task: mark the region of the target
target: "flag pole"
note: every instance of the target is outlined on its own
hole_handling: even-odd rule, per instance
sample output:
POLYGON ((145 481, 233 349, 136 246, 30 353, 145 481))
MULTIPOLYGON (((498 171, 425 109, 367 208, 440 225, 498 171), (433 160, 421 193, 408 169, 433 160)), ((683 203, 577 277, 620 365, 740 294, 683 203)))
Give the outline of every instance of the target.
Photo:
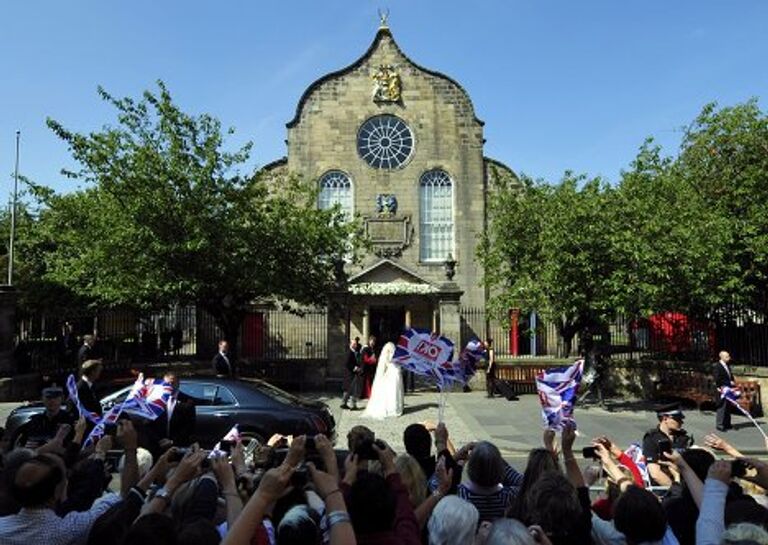
POLYGON ((8 271, 7 284, 12 287, 13 283, 14 249, 15 238, 16 218, 18 190, 19 162, 20 131, 16 130, 16 148, 15 161, 14 184, 12 197, 10 233, 8 259, 8 271))

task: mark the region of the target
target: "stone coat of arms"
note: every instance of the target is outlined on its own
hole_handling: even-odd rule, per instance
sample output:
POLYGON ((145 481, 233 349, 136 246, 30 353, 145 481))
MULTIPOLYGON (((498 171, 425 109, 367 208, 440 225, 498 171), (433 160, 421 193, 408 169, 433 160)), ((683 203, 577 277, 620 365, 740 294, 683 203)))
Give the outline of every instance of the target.
POLYGON ((396 197, 394 194, 378 194, 376 198, 376 212, 381 217, 392 217, 396 214, 398 205, 396 197))
POLYGON ((380 65, 378 69, 372 77, 374 83, 373 100, 376 102, 399 102, 401 98, 402 84, 400 76, 392 65, 380 65))

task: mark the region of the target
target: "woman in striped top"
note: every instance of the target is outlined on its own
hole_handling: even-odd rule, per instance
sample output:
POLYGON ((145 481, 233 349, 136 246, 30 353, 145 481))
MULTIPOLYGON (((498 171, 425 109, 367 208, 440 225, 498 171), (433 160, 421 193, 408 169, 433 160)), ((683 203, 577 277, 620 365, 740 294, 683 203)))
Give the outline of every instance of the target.
POLYGON ((480 521, 491 521, 504 516, 505 512, 519 492, 524 477, 504 461, 497 447, 490 442, 479 442, 474 447, 467 464, 467 481, 459 485, 457 495, 473 504, 478 510, 480 517, 480 521))

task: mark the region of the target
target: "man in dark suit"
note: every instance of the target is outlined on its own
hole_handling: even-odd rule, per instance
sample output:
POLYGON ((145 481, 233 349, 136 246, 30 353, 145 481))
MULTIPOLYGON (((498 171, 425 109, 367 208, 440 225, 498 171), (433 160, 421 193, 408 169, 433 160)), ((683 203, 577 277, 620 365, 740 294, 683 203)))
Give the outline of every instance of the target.
POLYGON ((220 340, 218 344, 218 352, 211 362, 215 373, 219 376, 231 377, 234 373, 233 363, 230 359, 228 342, 225 340, 220 340))
MULTIPOLYGON (((98 396, 95 389, 95 385, 100 377, 103 365, 101 360, 90 359, 83 362, 81 366, 81 376, 76 385, 78 398, 84 410, 96 414, 100 417, 103 415, 103 410, 98 396)), ((95 425, 90 419, 86 417, 86 427, 85 436, 88 435, 95 425)), ((78 415, 79 409, 70 402, 69 407, 73 415, 78 415)))
POLYGON ((190 397, 179 391, 179 384, 177 376, 172 372, 167 372, 162 379, 173 386, 173 393, 167 403, 167 410, 154 420, 145 424, 147 440, 146 448, 156 457, 171 446, 186 447, 195 442, 196 413, 194 403, 190 397))
POLYGON ((90 359, 83 362, 81 368, 82 373, 80 379, 77 383, 77 387, 78 397, 83 407, 87 410, 102 416, 103 412, 101 404, 95 390, 95 383, 99 380, 103 366, 101 360, 90 359))
POLYGON ((94 345, 96 340, 94 335, 85 335, 83 338, 83 344, 80 348, 78 352, 78 364, 82 365, 86 361, 95 359, 94 345))
POLYGON ((362 375, 361 359, 360 350, 359 337, 355 337, 350 344, 345 367, 345 379, 344 390, 341 407, 343 409, 349 409, 356 410, 359 396, 360 398, 362 375), (351 406, 347 405, 351 400, 351 406))
POLYGON ((722 396, 723 388, 728 387, 735 388, 735 380, 729 365, 731 357, 727 351, 721 351, 719 354, 719 360, 714 366, 714 375, 715 385, 717 389, 717 401, 716 426, 719 431, 726 431, 731 429, 730 406, 730 402, 726 401, 722 396))

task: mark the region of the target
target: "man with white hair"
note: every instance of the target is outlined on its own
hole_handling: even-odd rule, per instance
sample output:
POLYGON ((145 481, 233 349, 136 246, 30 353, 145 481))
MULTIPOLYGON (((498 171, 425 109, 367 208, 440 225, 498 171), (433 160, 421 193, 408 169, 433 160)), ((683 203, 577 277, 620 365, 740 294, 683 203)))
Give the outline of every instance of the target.
POLYGON ((717 390, 717 400, 716 423, 717 430, 724 432, 732 428, 730 414, 730 403, 722 397, 723 392, 725 388, 735 388, 735 380, 729 364, 731 357, 727 351, 721 351, 719 354, 719 360, 714 367, 714 379, 717 390))

